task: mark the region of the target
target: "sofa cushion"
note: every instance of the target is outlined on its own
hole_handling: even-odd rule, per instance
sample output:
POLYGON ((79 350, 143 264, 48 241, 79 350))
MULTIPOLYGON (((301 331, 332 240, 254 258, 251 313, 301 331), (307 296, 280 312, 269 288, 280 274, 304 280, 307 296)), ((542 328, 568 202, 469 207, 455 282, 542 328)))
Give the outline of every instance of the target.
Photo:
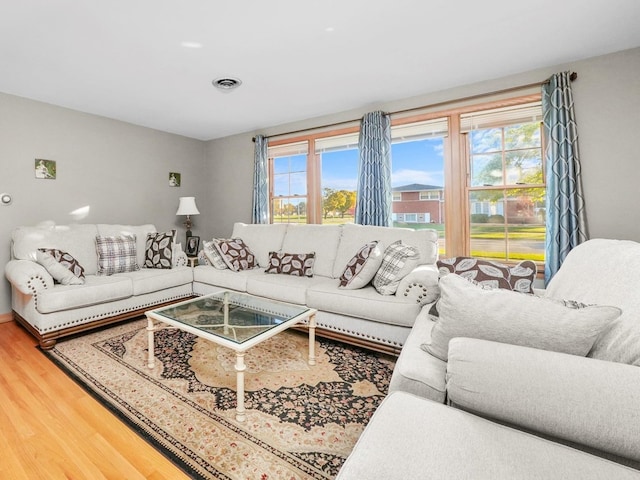
POLYGON ((356 290, 347 290, 339 287, 339 279, 332 279, 309 286, 307 293, 307 306, 320 310, 370 320, 377 322, 408 327, 412 326, 420 310, 420 305, 413 302, 408 302, 396 296, 382 296, 371 286, 356 290))
POLYGON ((238 222, 234 224, 232 238, 241 238, 256 256, 259 266, 263 268, 267 266, 269 259, 269 252, 274 251, 279 251, 282 249, 284 237, 287 229, 288 224, 247 224, 238 222))
POLYGON ((456 337, 465 337, 489 340, 504 343, 585 356, 590 350, 599 334, 622 313, 619 308, 607 306, 589 306, 582 308, 572 308, 564 303, 540 297, 499 289, 485 289, 457 275, 447 275, 440 280, 441 297, 438 302, 439 318, 431 333, 431 341, 423 344, 426 351, 443 360, 447 360, 449 341, 456 337))
POLYGON ((95 238, 97 234, 97 229, 95 225, 89 224, 85 225, 71 225, 27 227, 18 227, 12 231, 12 253, 14 259, 36 261, 35 251, 39 248, 49 248, 58 249, 69 253, 83 266, 85 275, 94 275, 97 271, 97 254, 95 244, 95 238))
MULTIPOLYGON (((207 263, 217 269, 223 270, 228 268, 228 267, 222 255, 219 251, 215 246, 215 241, 203 241, 203 249, 202 251, 207 263)), ((200 262, 200 255, 199 260, 200 262)))
POLYGON ((402 243, 402 241, 396 241, 387 247, 384 252, 382 262, 380 267, 376 273, 372 283, 376 290, 383 295, 393 295, 397 290, 401 280, 413 270, 418 265, 419 257, 419 253, 416 248, 402 243))
POLYGON ((45 267, 45 268, 56 282, 66 285, 72 284, 75 285, 80 285, 84 283, 84 269, 75 258, 68 253, 57 249, 38 249, 36 252, 36 259, 38 263, 45 267))
POLYGON ((460 410, 403 392, 394 392, 385 398, 374 414, 337 476, 336 480, 384 479, 389 480, 424 479, 516 479, 520 480, 557 479, 599 480, 604 479, 629 480, 640 478, 638 471, 563 445, 501 425, 460 410))
POLYGON ((359 249, 355 255, 350 259, 340 277, 340 287, 347 289, 359 289, 369 284, 382 264, 384 247, 382 243, 377 241, 373 241, 367 243, 359 249))
POLYGON ((529 260, 523 261, 514 266, 510 266, 494 261, 471 257, 454 257, 438 260, 437 265, 440 275, 443 276, 451 272, 490 288, 501 288, 531 294, 533 293, 533 284, 537 271, 537 267, 535 263, 529 260))
POLYGON ((228 289, 242 292, 246 292, 247 288, 247 279, 252 276, 264 276, 264 270, 259 268, 235 272, 229 269, 221 270, 208 265, 198 265, 193 270, 194 282, 197 282, 208 285, 212 285, 224 289, 228 289))
POLYGON ((258 266, 254 254, 240 238, 235 238, 231 239, 213 239, 213 244, 226 264, 228 268, 234 271, 248 270, 258 266))
POLYGON ((420 254, 418 264, 435 264, 438 257, 438 234, 436 230, 428 229, 417 230, 402 228, 393 228, 352 224, 344 224, 342 228, 342 233, 334 267, 333 278, 339 278, 347 263, 363 244, 376 240, 387 246, 399 240, 405 244, 417 248, 420 254))
POLYGON ((140 266, 144 265, 146 248, 146 239, 148 233, 155 233, 157 230, 153 224, 133 225, 105 224, 97 224, 98 235, 105 236, 135 236, 136 240, 136 254, 137 264, 140 266))
POLYGON ((136 236, 128 235, 115 237, 97 235, 95 241, 98 254, 98 275, 111 275, 118 273, 140 270, 137 260, 136 236))
POLYGON ((314 272, 313 269, 315 257, 315 253, 310 253, 298 254, 278 252, 270 252, 269 257, 269 262, 264 273, 275 274, 284 274, 301 277, 313 277, 314 272))
MULTIPOLYGON (((306 225, 290 224, 287 229, 283 240, 282 251, 287 252, 315 252, 314 274, 322 276, 333 278, 333 269, 341 233, 341 226, 337 225, 306 225)), ((356 250, 351 251, 351 257, 356 250)), ((342 266, 346 265, 346 260, 342 266)))
POLYGON ((159 233, 148 233, 146 238, 145 249, 145 258, 144 267, 149 268, 169 269, 172 268, 173 250, 173 242, 175 234, 175 230, 159 233))
POLYGON ((133 287, 133 295, 141 295, 188 284, 193 282, 193 273, 190 267, 178 267, 171 269, 141 269, 137 271, 117 274, 115 275, 126 277, 131 279, 133 287))
POLYGON ((300 304, 307 304, 307 289, 315 285, 326 282, 331 279, 317 276, 311 277, 297 277, 286 275, 268 275, 264 273, 260 275, 249 276, 247 279, 247 293, 289 303, 300 304))
POLYGON ((133 285, 130 278, 115 276, 109 276, 87 275, 83 286, 71 285, 59 285, 41 292, 37 295, 37 310, 41 313, 49 313, 94 305, 127 298, 133 295, 133 285))
POLYGON ((640 385, 638 368, 634 366, 476 339, 456 338, 450 342, 447 368, 447 392, 449 400, 456 406, 500 422, 566 442, 581 448, 594 449, 613 458, 633 460, 640 467, 640 450, 638 446, 638 433, 640 429, 640 416, 637 408, 640 397, 640 385))
POLYGON ((389 392, 398 391, 405 391, 444 404, 446 386, 445 382, 447 363, 426 352, 421 348, 422 344, 430 341, 432 328, 434 324, 428 313, 429 306, 425 306, 420 312, 404 344, 401 352, 396 362, 389 387, 389 392))

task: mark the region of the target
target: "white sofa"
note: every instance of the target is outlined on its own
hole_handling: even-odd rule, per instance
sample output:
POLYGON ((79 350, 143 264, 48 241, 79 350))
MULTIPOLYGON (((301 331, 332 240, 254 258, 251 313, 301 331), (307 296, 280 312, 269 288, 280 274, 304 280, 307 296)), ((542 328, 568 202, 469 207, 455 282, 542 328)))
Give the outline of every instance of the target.
POLYGON ((203 295, 224 288, 296 304, 304 304, 318 310, 316 318, 319 334, 357 344, 383 352, 396 353, 400 351, 422 306, 432 300, 437 293, 437 232, 431 229, 417 230, 354 225, 299 225, 289 224, 253 225, 235 223, 231 238, 241 238, 255 255, 261 268, 236 272, 228 269, 221 270, 209 265, 198 265, 194 270, 193 292, 197 295, 203 295), (402 280, 395 295, 381 295, 371 285, 355 290, 339 288, 339 278, 348 262, 363 245, 374 240, 380 241, 385 247, 398 240, 419 250, 420 258, 417 267, 402 280), (315 253, 314 276, 309 278, 277 274, 266 274, 264 270, 271 251, 280 251, 288 253, 315 253))
POLYGON ((475 338, 453 338, 449 343, 447 362, 435 358, 420 346, 430 342, 435 323, 425 310, 417 320, 395 367, 389 395, 376 412, 338 476, 340 480, 371 478, 400 479, 412 478, 489 479, 640 479, 640 318, 640 242, 595 239, 587 242, 574 249, 541 295, 554 300, 572 300, 589 305, 608 305, 620 308, 622 314, 604 327, 586 357, 475 338))
POLYGON ((84 224, 17 228, 12 232, 11 250, 12 258, 5 267, 5 274, 12 287, 12 307, 14 318, 36 337, 43 349, 51 349, 58 338, 102 325, 141 315, 149 308, 181 299, 192 295, 193 274, 184 257, 183 266, 175 265, 171 269, 145 268, 135 271, 110 275, 97 275, 98 261, 96 246, 96 236, 116 236, 135 234, 138 266, 144 265, 146 235, 157 231, 154 225, 130 226, 126 225, 84 224), (38 248, 55 248, 69 253, 84 267, 85 281, 83 285, 64 285, 56 283, 47 269, 34 260, 38 248))

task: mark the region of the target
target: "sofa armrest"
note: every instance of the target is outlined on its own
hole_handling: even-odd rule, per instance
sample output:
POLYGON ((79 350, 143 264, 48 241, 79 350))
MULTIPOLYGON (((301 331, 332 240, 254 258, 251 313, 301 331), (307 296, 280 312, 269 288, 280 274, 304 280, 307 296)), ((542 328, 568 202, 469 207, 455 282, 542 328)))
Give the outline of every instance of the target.
POLYGON ((560 353, 469 338, 455 338, 450 341, 447 371, 447 391, 451 402, 462 409, 543 434, 590 447, 621 457, 640 461, 639 435, 640 429, 640 367, 560 353))
POLYGON ((5 267, 5 275, 11 284, 21 292, 28 295, 34 294, 41 290, 52 288, 54 284, 53 278, 42 265, 30 260, 10 260, 5 267))
POLYGON ((406 276, 401 281, 396 292, 396 296, 424 305, 434 302, 440 295, 440 290, 438 285, 439 273, 435 265, 426 264, 418 266, 406 276))

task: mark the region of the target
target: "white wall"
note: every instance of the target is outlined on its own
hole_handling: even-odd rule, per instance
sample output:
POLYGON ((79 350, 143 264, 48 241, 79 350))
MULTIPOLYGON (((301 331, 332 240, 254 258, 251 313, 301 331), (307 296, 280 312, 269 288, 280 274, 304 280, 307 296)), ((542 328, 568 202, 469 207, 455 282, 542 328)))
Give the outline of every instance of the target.
MULTIPOLYGON (((4 94, 0 94, 0 192, 12 193, 13 205, 0 207, 0 265, 5 265, 9 259, 10 232, 19 225, 35 225, 49 220, 58 224, 77 223, 114 223, 131 224, 154 223, 159 230, 177 228, 184 235, 183 218, 175 216, 179 197, 193 195, 203 198, 206 184, 201 178, 205 147, 204 142, 4 94), (56 160, 58 177, 54 180, 35 179, 33 162, 37 158, 56 160), (168 176, 170 171, 181 173, 182 187, 168 187, 168 176), (77 219, 70 215, 73 210, 89 206, 89 213, 85 218, 77 219)), ((9 283, 3 278, 0 282, 0 315, 11 311, 9 283)))
POLYGON ((260 131, 210 141, 206 152, 211 183, 216 186, 211 193, 214 202, 224 206, 218 212, 212 234, 224 236, 230 234, 234 221, 250 221, 253 169, 253 144, 251 139, 255 134, 275 135, 360 118, 365 112, 380 109, 390 112, 440 103, 542 81, 554 73, 567 70, 578 72, 578 79, 573 83, 588 221, 592 238, 599 237, 640 240, 640 215, 636 198, 640 191, 640 166, 638 141, 640 120, 640 48, 557 66, 393 102, 373 104, 366 108, 274 127, 260 131))

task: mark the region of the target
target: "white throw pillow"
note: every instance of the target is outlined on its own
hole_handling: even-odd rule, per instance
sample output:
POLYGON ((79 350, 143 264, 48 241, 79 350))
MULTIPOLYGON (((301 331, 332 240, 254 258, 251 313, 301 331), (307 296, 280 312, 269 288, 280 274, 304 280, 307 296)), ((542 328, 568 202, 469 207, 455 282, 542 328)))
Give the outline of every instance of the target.
POLYGON ((376 274, 382 263, 383 259, 384 245, 377 241, 373 241, 366 244, 360 248, 347 264, 340 278, 340 287, 346 289, 359 289, 364 287, 369 284, 376 274))
POLYGON ((382 263, 373 280, 373 285, 378 292, 383 295, 393 295, 397 291, 400 281, 414 269, 418 264, 420 255, 418 250, 414 247, 402 243, 402 241, 396 241, 388 246, 384 252, 382 263))
POLYGON ((439 318, 432 329, 430 342, 422 345, 424 350, 442 360, 447 361, 449 340, 456 337, 475 338, 583 356, 587 355, 599 334, 622 313, 619 308, 608 306, 586 306, 500 289, 486 289, 457 275, 446 275, 440 279, 441 296, 438 302, 439 318))

